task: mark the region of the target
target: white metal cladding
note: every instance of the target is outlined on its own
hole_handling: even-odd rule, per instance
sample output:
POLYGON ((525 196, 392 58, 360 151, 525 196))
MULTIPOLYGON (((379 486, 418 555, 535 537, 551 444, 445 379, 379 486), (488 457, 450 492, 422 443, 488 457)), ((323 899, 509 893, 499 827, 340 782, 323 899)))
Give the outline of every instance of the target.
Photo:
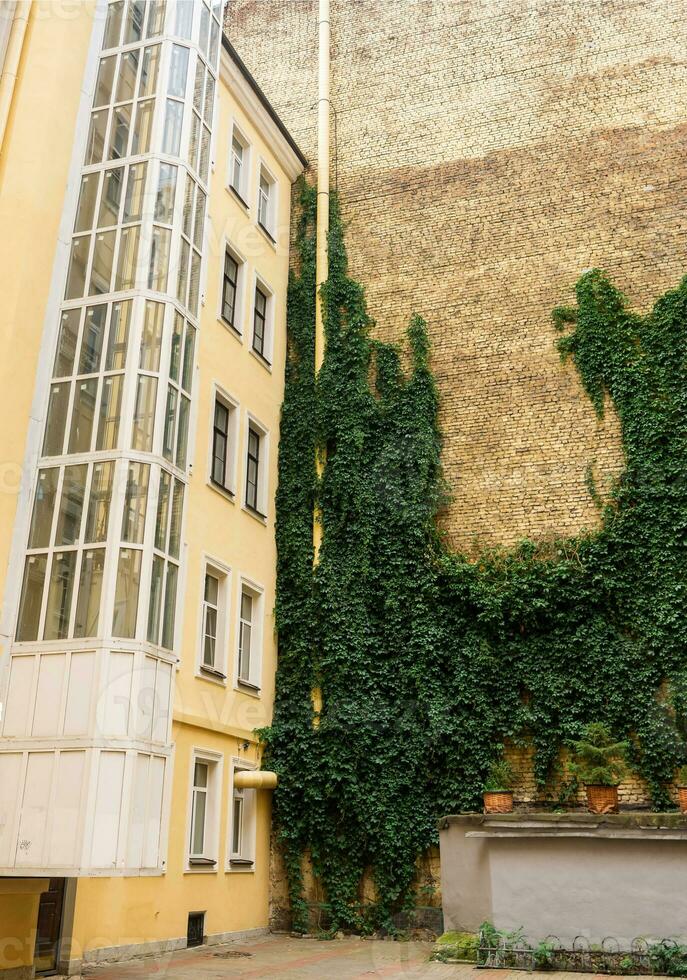
POLYGON ((157 874, 164 872, 172 762, 171 713, 184 548, 183 531, 211 144, 221 32, 221 0, 111 0, 96 10, 95 66, 86 66, 92 98, 80 123, 78 193, 68 187, 65 206, 72 234, 59 274, 59 299, 49 311, 43 343, 52 369, 42 397, 42 430, 34 458, 32 489, 24 502, 23 566, 12 631, 9 666, 4 672, 0 740, 0 875, 157 874))

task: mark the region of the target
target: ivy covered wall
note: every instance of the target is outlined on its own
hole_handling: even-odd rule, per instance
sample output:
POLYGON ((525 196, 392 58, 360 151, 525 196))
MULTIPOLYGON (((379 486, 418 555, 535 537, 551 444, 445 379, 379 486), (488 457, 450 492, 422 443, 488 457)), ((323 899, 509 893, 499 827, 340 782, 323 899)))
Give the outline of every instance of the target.
POLYGON ((281 775, 274 810, 278 837, 285 850, 295 920, 305 921, 299 868, 306 852, 324 885, 334 925, 373 929, 409 901, 415 858, 437 839, 437 820, 443 814, 478 807, 486 770, 508 739, 534 746, 536 776, 543 784, 555 768, 561 747, 589 720, 603 720, 632 741, 635 764, 649 785, 655 808, 670 806, 666 785, 684 756, 683 719, 687 697, 687 280, 661 298, 647 317, 636 316, 600 271, 587 272, 576 285, 576 306, 554 311, 561 355, 572 359, 597 414, 610 399, 621 423, 626 468, 608 500, 601 501, 590 475, 589 490, 603 514, 600 532, 486 553, 475 562, 446 548, 436 521, 446 497, 441 475, 441 442, 426 325, 418 316, 409 324, 407 353, 371 339, 362 288, 349 277, 341 223, 334 200, 329 244, 330 276, 324 288, 326 353, 320 374, 314 378, 314 190, 303 184, 298 239, 300 273, 292 279, 288 310, 289 353, 282 421, 277 505, 279 662, 274 723, 265 733, 269 765, 281 775), (378 902, 360 907, 360 885, 366 868, 372 871, 378 902), (315 505, 320 510, 324 542, 313 570, 312 525, 315 505), (314 720, 312 689, 322 691, 322 710, 314 720), (315 472, 315 451, 327 455, 321 478, 315 472))

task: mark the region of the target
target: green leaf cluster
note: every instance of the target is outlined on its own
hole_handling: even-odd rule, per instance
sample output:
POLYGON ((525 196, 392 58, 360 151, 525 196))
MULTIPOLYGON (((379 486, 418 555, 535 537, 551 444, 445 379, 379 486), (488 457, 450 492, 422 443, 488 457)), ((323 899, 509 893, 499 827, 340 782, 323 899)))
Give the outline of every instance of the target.
POLYGON ((441 472, 437 401, 425 321, 415 316, 409 325, 407 352, 372 339, 362 288, 350 277, 336 199, 332 199, 329 245, 330 275, 323 290, 326 355, 316 378, 314 367, 315 279, 315 190, 302 184, 297 257, 288 297, 288 357, 280 442, 277 511, 279 659, 273 724, 264 733, 268 763, 281 777, 274 799, 275 826, 286 857, 296 927, 306 925, 301 866, 306 853, 325 889, 331 920, 336 927, 367 930, 391 923, 391 916, 410 905, 417 856, 437 841, 437 819, 446 813, 479 808, 484 781, 508 740, 533 745, 535 777, 544 786, 566 745, 580 738, 585 724, 602 720, 615 741, 631 741, 631 760, 647 781, 656 809, 671 805, 666 786, 684 756, 687 709, 687 280, 661 298, 647 316, 636 315, 601 271, 586 272, 576 285, 576 305, 555 312, 561 355, 572 360, 597 413, 612 402, 621 423, 625 470, 611 492, 599 496, 602 525, 595 533, 483 553, 476 562, 449 550, 436 528, 446 497, 441 472), (318 563, 313 565, 313 511, 318 513, 323 535, 318 563), (377 901, 365 904, 361 883, 371 873, 377 901), (323 707, 316 720, 311 697, 317 687, 323 707), (315 468, 316 453, 324 462, 320 475, 315 468))
POLYGON ((615 741, 606 725, 601 722, 593 722, 585 726, 583 738, 572 743, 573 756, 569 764, 569 770, 576 779, 585 784, 591 785, 617 786, 626 775, 628 768, 625 761, 630 745, 629 741, 615 741))
POLYGON ((508 759, 504 758, 496 761, 491 765, 484 786, 485 792, 500 792, 509 791, 513 789, 517 781, 517 774, 513 766, 508 759))

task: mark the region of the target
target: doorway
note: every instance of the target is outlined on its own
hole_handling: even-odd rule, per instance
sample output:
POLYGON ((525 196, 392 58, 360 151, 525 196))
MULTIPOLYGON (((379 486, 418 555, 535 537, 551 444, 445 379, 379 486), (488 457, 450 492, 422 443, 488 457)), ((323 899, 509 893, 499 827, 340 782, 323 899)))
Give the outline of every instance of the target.
POLYGON ((47 975, 57 972, 59 947, 63 916, 66 878, 51 878, 48 890, 41 894, 38 913, 36 947, 34 961, 36 973, 47 975))

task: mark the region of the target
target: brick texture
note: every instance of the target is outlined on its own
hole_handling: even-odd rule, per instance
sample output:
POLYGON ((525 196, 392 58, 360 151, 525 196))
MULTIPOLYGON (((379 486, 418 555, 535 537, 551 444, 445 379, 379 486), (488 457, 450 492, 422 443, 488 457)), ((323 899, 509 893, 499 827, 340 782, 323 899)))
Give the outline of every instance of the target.
MULTIPOLYGON (((571 287, 584 268, 604 267, 640 311, 685 273, 687 149, 687 29, 681 7, 672 0, 603 0, 580 4, 560 0, 332 0, 332 98, 336 111, 336 144, 332 148, 332 170, 341 193, 352 272, 365 286, 378 337, 399 341, 413 311, 428 320, 441 399, 445 473, 454 498, 444 520, 451 544, 472 554, 484 545, 508 545, 521 538, 575 533, 599 520, 585 485, 585 470, 592 463, 600 490, 618 473, 622 460, 617 420, 611 410, 598 422, 571 366, 560 365, 550 318, 553 305, 572 302, 571 287)), ((225 30, 305 153, 315 159, 317 80, 317 0, 229 0, 225 30)))

